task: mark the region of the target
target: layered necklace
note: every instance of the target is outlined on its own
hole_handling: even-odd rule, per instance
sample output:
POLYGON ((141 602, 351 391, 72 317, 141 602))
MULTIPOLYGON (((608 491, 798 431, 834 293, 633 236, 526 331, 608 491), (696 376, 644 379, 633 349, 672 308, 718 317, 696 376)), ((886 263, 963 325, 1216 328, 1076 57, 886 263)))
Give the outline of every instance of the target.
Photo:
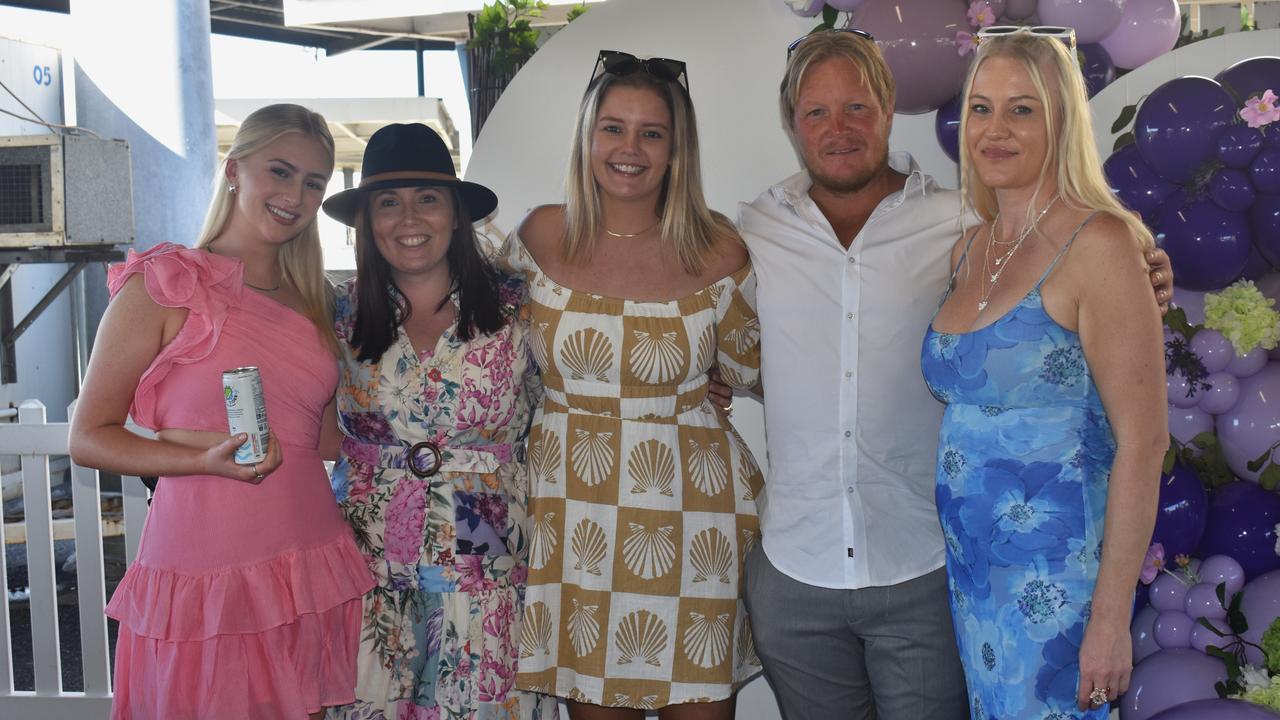
POLYGON ((984 251, 984 271, 985 277, 981 287, 981 297, 977 305, 979 314, 989 305, 989 299, 999 279, 1020 247, 1036 228, 1038 224, 1061 195, 1056 194, 1013 241, 997 241, 995 232, 999 222, 999 212, 992 221, 989 242, 984 251), (994 271, 987 270, 991 267, 991 248, 996 245, 1009 247, 994 259, 994 271))

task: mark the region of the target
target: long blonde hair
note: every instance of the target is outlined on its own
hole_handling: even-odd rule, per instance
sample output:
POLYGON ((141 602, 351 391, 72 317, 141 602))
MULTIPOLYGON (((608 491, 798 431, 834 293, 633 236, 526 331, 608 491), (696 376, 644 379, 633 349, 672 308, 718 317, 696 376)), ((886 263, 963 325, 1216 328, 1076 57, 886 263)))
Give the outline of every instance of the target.
MULTIPOLYGON (((1117 200, 1106 181, 1095 145, 1087 95, 1082 75, 1073 55, 1059 38, 1017 32, 1002 36, 983 39, 967 76, 962 97, 968 99, 976 73, 984 62, 993 57, 1005 57, 1021 62, 1045 105, 1044 121, 1049 144, 1037 186, 1037 194, 1055 165, 1058 192, 1063 203, 1072 208, 1097 211, 1114 217, 1124 223, 1143 249, 1155 246, 1153 237, 1140 218, 1117 200), (1051 81, 1056 85, 1058 106, 1054 106, 1055 94, 1049 91, 1051 81)), ((960 137, 961 190, 964 204, 989 223, 998 213, 995 191, 982 183, 975 170, 965 137, 971 109, 966 99, 962 109, 960 137)), ((1030 223, 1038 210, 1032 202, 1025 222, 1030 223)))
POLYGON ((676 81, 663 81, 643 71, 624 76, 604 73, 589 86, 580 104, 566 177, 566 233, 562 250, 566 261, 575 262, 591 254, 597 234, 602 228, 602 214, 598 189, 591 166, 592 135, 599 107, 608 91, 615 87, 633 87, 650 89, 664 101, 672 117, 671 160, 659 199, 662 240, 674 248, 686 273, 698 276, 706 266, 706 256, 714 248, 717 235, 737 236, 731 221, 708 208, 703 194, 700 167, 700 155, 694 110, 685 88, 676 81))
MULTIPOLYGON (((234 198, 230 190, 226 171, 228 163, 255 153, 288 133, 298 133, 317 139, 325 149, 332 165, 335 153, 333 140, 323 116, 299 105, 283 103, 264 106, 246 117, 237 131, 227 155, 219 165, 213 181, 213 196, 196 244, 197 249, 205 247, 224 230, 234 207, 234 198)), ((305 314, 314 325, 325 343, 336 355, 338 348, 332 320, 332 294, 324 272, 317 217, 313 217, 297 235, 282 247, 279 257, 284 281, 296 289, 302 300, 305 314)))

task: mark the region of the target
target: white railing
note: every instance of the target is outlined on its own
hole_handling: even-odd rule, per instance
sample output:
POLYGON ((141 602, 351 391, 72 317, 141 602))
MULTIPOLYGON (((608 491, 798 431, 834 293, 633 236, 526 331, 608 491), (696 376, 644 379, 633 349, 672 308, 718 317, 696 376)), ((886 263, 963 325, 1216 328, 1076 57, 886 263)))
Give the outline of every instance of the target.
MULTIPOLYGON (((72 720, 107 717, 111 701, 111 677, 105 603, 105 578, 103 558, 103 527, 97 470, 71 465, 72 500, 83 683, 83 692, 66 692, 62 688, 54 556, 54 524, 52 515, 49 456, 67 455, 69 423, 46 423, 46 407, 31 399, 18 406, 18 422, 0 424, 0 455, 20 455, 34 668, 34 691, 16 691, 14 687, 11 625, 6 593, 0 593, 0 718, 7 720, 72 720)), ((147 490, 135 476, 122 479, 126 563, 135 559, 147 508, 147 490)), ((5 555, 0 551, 0 589, 8 591, 6 579, 5 555)))

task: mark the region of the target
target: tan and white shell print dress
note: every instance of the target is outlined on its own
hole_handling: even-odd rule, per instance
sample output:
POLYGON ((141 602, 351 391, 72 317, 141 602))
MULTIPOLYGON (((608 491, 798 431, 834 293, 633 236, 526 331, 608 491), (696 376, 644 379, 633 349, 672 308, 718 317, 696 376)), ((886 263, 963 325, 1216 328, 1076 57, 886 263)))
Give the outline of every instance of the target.
POLYGON ((722 700, 760 669, 741 596, 742 562, 759 537, 755 498, 763 483, 760 470, 743 441, 706 399, 707 371, 717 364, 725 381, 743 389, 757 383, 759 368, 759 326, 753 305, 755 280, 749 266, 689 296, 668 302, 637 302, 574 291, 548 279, 513 232, 503 252, 504 263, 527 276, 531 307, 530 348, 542 372, 545 395, 529 437, 530 495, 530 557, 517 686, 602 706, 653 708, 689 702, 722 700))

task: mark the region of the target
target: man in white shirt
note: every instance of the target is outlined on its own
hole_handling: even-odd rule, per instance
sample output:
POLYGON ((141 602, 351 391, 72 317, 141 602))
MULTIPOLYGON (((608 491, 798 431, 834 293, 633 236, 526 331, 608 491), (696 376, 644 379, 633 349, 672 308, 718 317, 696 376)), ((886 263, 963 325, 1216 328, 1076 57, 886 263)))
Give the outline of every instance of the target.
POLYGON ((739 223, 756 271, 769 471, 760 507, 763 542, 747 559, 746 596, 758 652, 786 720, 813 719, 943 720, 967 718, 969 704, 948 605, 944 541, 934 501, 936 447, 943 407, 932 398, 920 374, 921 339, 948 283, 952 245, 973 216, 963 216, 959 192, 938 188, 907 154, 887 152, 894 97, 894 81, 874 41, 857 30, 814 33, 793 45, 781 89, 782 119, 806 169, 740 206, 739 223))

